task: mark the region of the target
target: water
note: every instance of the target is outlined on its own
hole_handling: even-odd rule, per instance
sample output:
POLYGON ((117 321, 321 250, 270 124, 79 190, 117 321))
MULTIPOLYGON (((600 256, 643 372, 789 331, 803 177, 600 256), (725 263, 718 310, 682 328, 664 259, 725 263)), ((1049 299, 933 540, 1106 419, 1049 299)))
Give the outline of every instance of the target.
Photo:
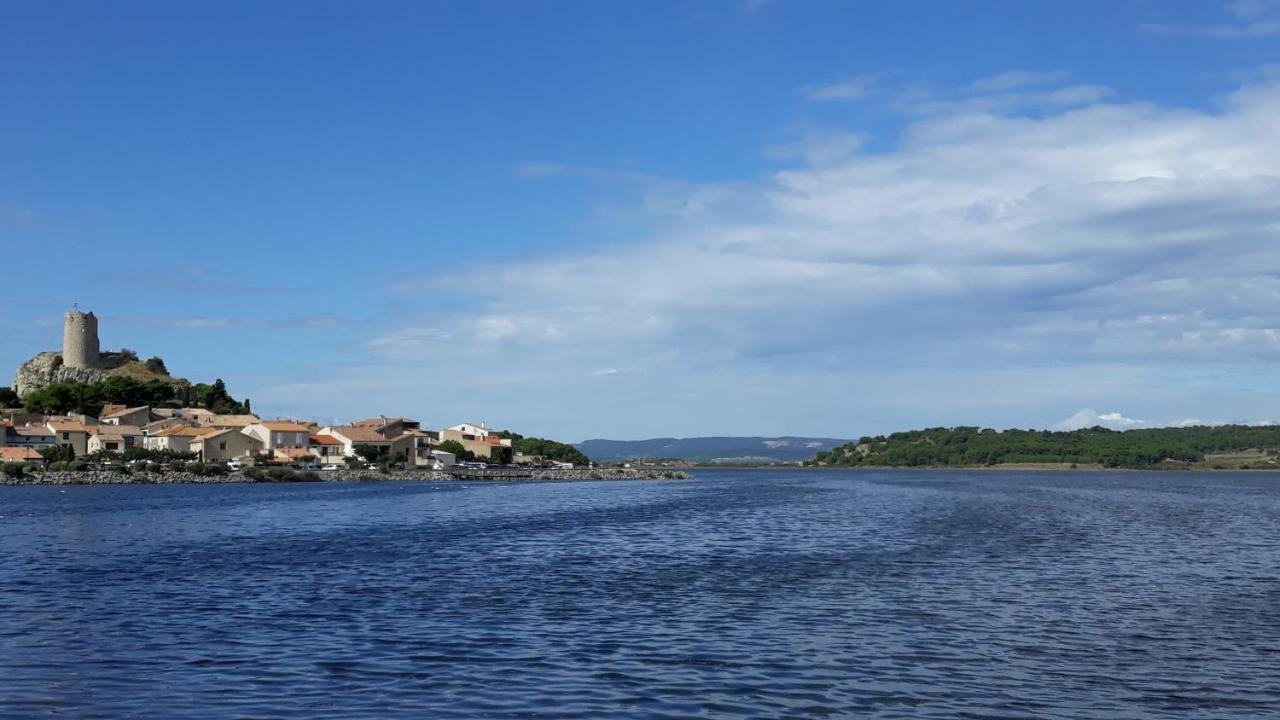
POLYGON ((0 487, 0 716, 207 718, 260 717, 488 717, 1251 718, 1280 716, 1280 475, 915 473, 714 471, 691 481, 481 485, 375 484, 68 487, 0 487))

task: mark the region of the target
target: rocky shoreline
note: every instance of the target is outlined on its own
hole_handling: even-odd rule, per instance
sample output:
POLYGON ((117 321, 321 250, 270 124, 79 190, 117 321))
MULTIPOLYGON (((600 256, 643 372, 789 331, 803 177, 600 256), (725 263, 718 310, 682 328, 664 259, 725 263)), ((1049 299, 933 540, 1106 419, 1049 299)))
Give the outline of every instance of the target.
POLYGON ((347 470, 317 472, 311 477, 288 480, 253 479, 239 472, 222 475, 199 475, 188 472, 170 472, 158 473, 138 472, 126 474, 108 470, 94 471, 65 471, 37 472, 18 477, 0 476, 0 485, 96 485, 119 484, 189 484, 279 482, 375 482, 398 481, 435 482, 547 482, 617 480, 691 479, 690 474, 676 470, 620 468, 538 469, 526 471, 472 471, 465 473, 407 470, 387 472, 368 470, 357 471, 347 470))

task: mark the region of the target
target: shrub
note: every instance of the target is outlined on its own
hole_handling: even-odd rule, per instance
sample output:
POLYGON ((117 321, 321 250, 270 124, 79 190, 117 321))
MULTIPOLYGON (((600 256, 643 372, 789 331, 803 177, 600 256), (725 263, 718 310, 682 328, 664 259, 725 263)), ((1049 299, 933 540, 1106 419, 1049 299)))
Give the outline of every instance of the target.
POLYGON ((50 464, 48 469, 51 471, 64 471, 68 469, 68 463, 60 461, 58 462, 54 462, 50 464))
POLYGON ((297 481, 312 482, 320 481, 320 475, 314 471, 308 470, 300 472, 294 474, 293 480, 297 481))
POLYGON ((0 471, 6 476, 12 478, 20 478, 24 476, 25 466, 22 462, 7 462, 0 466, 0 471))
POLYGON ((269 479, 273 481, 280 482, 292 481, 296 475, 291 469, 280 467, 272 467, 267 470, 266 474, 269 479))
POLYGON ((256 467, 249 467, 244 470, 244 475, 248 478, 255 481, 260 482, 267 479, 267 474, 262 468, 256 467))
POLYGON ((88 470, 89 465, 86 461, 80 460, 75 460, 67 464, 67 469, 73 472, 80 472, 88 470))
POLYGON ((119 474, 126 475, 132 475, 132 468, 126 465, 117 465, 110 468, 115 472, 119 474))

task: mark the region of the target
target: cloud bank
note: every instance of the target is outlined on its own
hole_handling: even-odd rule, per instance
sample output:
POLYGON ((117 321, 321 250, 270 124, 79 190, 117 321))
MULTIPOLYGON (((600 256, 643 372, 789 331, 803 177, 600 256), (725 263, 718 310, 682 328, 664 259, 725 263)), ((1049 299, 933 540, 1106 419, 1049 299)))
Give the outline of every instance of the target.
MULTIPOLYGON (((906 123, 895 146, 871 153, 849 138, 862 137, 860 128, 807 137, 804 148, 788 155, 801 163, 746 184, 665 184, 637 201, 662 229, 632 242, 405 281, 405 298, 453 298, 456 309, 408 318, 367 345, 382 363, 454 372, 469 368, 468 382, 479 388, 494 386, 478 379, 523 378, 609 402, 637 402, 655 431, 662 399, 696 394, 741 410, 759 432, 779 432, 797 421, 852 417, 850 433, 876 418, 915 425, 949 417, 938 410, 1047 423, 1083 402, 1108 403, 1116 395, 1179 391, 1183 404, 1230 402, 1193 377, 1205 367, 1280 360, 1280 143, 1275 142, 1280 86, 1268 81, 1238 88, 1208 110, 1108 101, 1106 89, 1057 86, 1058 75, 1016 72, 974 82, 963 101, 935 105, 906 123), (1033 91, 1039 99, 1070 95, 1070 102, 1028 104, 991 100, 1033 91), (598 383, 625 380, 626 391, 598 389, 598 383)), ((1170 417, 1209 414, 1213 407, 1178 407, 1177 397, 1147 406, 1170 417)), ((697 412, 682 416, 686 433, 701 430, 697 412)), ((1133 420, 1099 414, 1090 421, 1125 425, 1133 420)))

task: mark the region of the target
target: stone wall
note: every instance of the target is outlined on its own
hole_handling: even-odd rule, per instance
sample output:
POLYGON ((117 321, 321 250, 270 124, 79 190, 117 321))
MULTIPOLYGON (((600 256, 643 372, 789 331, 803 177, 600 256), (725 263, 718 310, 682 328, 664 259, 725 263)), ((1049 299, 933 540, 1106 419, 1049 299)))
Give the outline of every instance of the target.
MULTIPOLYGON (((218 476, 201 476, 185 472, 150 473, 136 472, 128 475, 108 470, 73 472, 68 471, 37 473, 20 478, 11 478, 0 474, 0 485, 151 484, 214 483, 255 482, 241 473, 218 476)), ((688 479, 692 476, 681 471, 630 469, 583 469, 549 469, 533 471, 532 476, 513 481, 556 481, 688 479)), ((457 479, 445 472, 408 470, 391 472, 338 470, 317 472, 321 481, 414 481, 437 482, 512 482, 507 477, 498 477, 488 480, 471 476, 464 479, 457 479)))

